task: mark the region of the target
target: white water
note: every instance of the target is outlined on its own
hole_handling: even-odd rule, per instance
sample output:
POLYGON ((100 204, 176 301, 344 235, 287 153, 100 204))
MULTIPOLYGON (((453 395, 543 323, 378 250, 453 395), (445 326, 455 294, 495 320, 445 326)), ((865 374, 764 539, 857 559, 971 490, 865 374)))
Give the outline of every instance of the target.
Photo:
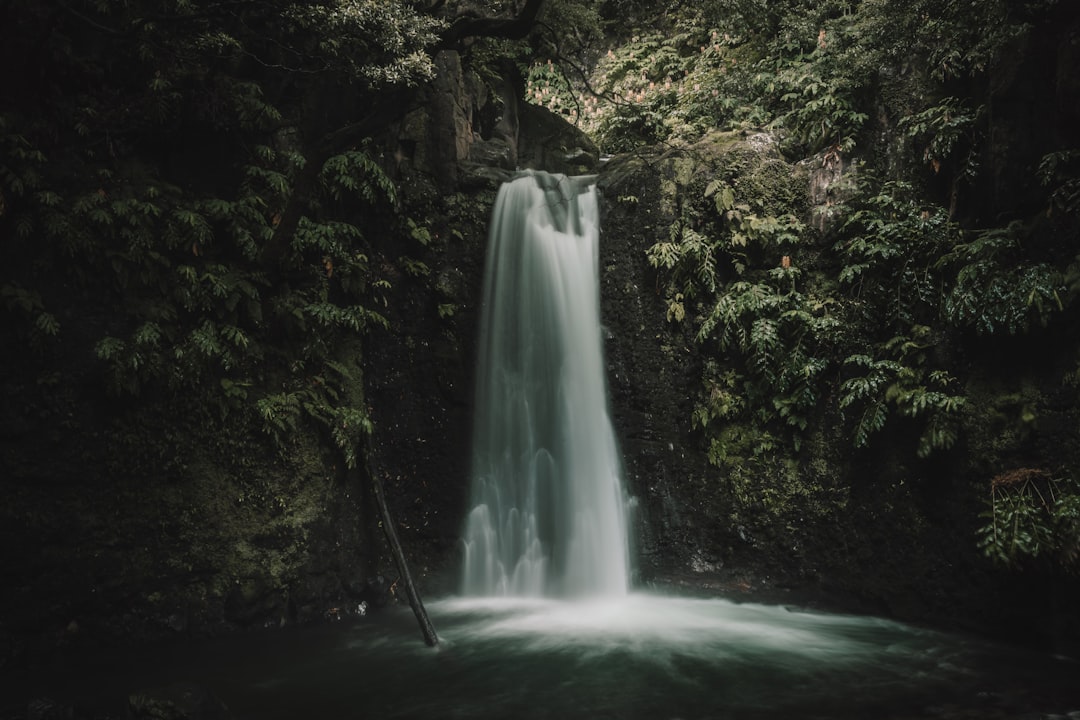
MULTIPOLYGON (((445 651, 434 655, 419 643, 391 642, 374 627, 359 633, 346 649, 356 653, 332 660, 342 679, 336 685, 353 693, 338 704, 353 716, 362 707, 379 717, 703 719, 746 720, 861 720, 868 718, 1012 717, 1008 687, 1019 687, 1054 711, 1074 709, 1076 664, 873 617, 817 613, 787 607, 628 592, 628 549, 621 465, 608 413, 599 317, 597 196, 586 180, 530 173, 501 188, 493 214, 486 270, 474 438, 473 503, 465 531, 464 595, 427 604, 445 651), (372 666, 356 671, 349 666, 352 657, 368 659, 372 666), (393 698, 384 702, 361 689, 371 687, 393 698)), ((302 679, 291 668, 273 701, 304 695, 302 679)), ((402 610, 400 628, 416 629, 402 610)), ((321 667, 312 685, 327 681, 321 667)))
POLYGON ((960 668, 974 644, 957 637, 881 618, 816 612, 783 606, 736 602, 715 598, 690 598, 635 592, 622 597, 568 600, 545 598, 460 598, 434 601, 431 606, 450 649, 468 653, 466 649, 504 644, 524 656, 558 652, 572 657, 593 658, 617 656, 669 669, 674 659, 690 660, 717 671, 741 673, 749 668, 768 668, 761 683, 765 692, 778 692, 775 681, 780 674, 837 677, 856 670, 867 683, 876 672, 881 682, 893 683, 903 679, 921 682, 938 673, 952 681, 971 672, 960 668))
POLYGON ((598 262, 599 225, 597 193, 590 179, 529 172, 500 188, 492 215, 486 264, 473 445, 472 507, 464 535, 464 593, 473 596, 623 596, 629 587, 626 497, 621 482, 621 462, 608 412, 599 311, 598 262))
POLYGON ((875 618, 819 613, 778 606, 628 592, 625 504, 613 434, 607 412, 598 316, 596 195, 583 181, 563 181, 565 192, 541 193, 534 177, 527 177, 502 190, 494 217, 489 261, 476 435, 475 505, 467 527, 465 588, 472 597, 436 600, 427 605, 442 641, 437 654, 421 642, 413 615, 403 604, 344 623, 148 646, 109 659, 92 643, 83 662, 0 673, 0 717, 19 717, 31 699, 56 698, 82 707, 111 709, 109 697, 119 702, 110 717, 124 714, 131 691, 190 680, 220 696, 236 717, 262 720, 465 718, 476 720, 624 719, 747 720, 943 720, 950 718, 1070 717, 1080 710, 1077 663, 875 618))
POLYGON ((441 719, 496 720, 597 720, 944 720, 964 718, 1064 718, 1080 711, 1080 670, 1075 662, 874 618, 816 613, 787 607, 630 593, 620 598, 456 598, 427 603, 441 638, 441 652, 433 652, 421 640, 411 609, 402 604, 344 622, 124 648, 114 653, 94 645, 69 647, 89 652, 41 667, 16 667, 0 675, 0 717, 24 717, 30 699, 51 698, 92 712, 75 712, 76 717, 123 717, 132 691, 189 681, 221 698, 234 717, 263 720, 441 719))

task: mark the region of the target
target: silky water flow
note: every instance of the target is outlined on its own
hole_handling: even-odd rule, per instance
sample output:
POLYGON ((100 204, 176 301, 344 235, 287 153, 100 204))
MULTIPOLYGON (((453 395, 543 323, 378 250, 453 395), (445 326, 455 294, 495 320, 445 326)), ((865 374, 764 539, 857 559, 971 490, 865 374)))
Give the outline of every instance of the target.
POLYGON ((464 536, 464 594, 471 596, 579 597, 626 595, 628 585, 627 500, 621 479, 620 457, 608 411, 599 308, 598 263, 599 230, 598 199, 593 179, 528 171, 501 187, 492 215, 485 272, 473 447, 473 501, 464 536))
POLYGON ((14 679, 0 672, 0 717, 16 716, 2 701, 5 679, 36 698, 85 693, 121 697, 135 687, 163 687, 181 677, 215 689, 236 718, 472 718, 478 720, 572 718, 774 720, 813 718, 820 720, 1071 717, 1080 712, 1077 662, 872 617, 815 612, 792 607, 628 590, 627 496, 607 406, 598 307, 598 195, 590 179, 527 172, 502 188, 493 215, 486 277, 484 325, 477 394, 473 505, 466 522, 464 594, 427 603, 442 642, 434 653, 415 636, 416 624, 405 606, 388 606, 378 615, 312 629, 236 635, 165 651, 153 645, 149 656, 108 659, 96 654, 89 665, 14 679))

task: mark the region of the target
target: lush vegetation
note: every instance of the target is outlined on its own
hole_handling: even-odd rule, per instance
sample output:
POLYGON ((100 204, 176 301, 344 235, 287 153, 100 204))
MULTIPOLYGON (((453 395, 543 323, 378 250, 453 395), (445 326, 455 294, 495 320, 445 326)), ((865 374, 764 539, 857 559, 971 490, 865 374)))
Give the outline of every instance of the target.
POLYGON ((257 412, 269 433, 289 433, 303 417, 318 422, 352 462, 357 440, 369 424, 359 388, 359 347, 348 339, 387 322, 377 309, 388 282, 371 263, 372 233, 393 232, 393 223, 374 223, 395 213, 396 189, 376 160, 379 151, 368 139, 386 120, 359 111, 375 97, 388 98, 430 79, 435 69, 426 51, 445 23, 400 3, 178 2, 6 3, 4 26, 20 28, 4 42, 4 66, 28 68, 5 84, 0 114, 0 227, 9 241, 0 287, 14 330, 12 341, 32 348, 37 358, 90 344, 109 390, 120 396, 194 392, 220 413, 257 412))
MULTIPOLYGON (((993 79, 1052 19, 1056 3, 984 0, 958 8, 939 2, 752 3, 733 0, 671 11, 661 23, 619 39, 600 56, 587 84, 560 82, 551 65, 533 67, 529 98, 581 123, 608 152, 627 152, 660 142, 677 149, 715 131, 771 133, 789 162, 811 157, 817 166, 843 168, 844 181, 834 184, 825 217, 811 218, 802 194, 767 176, 771 168, 736 156, 713 177, 691 182, 670 235, 647 251, 666 289, 668 321, 689 324, 708 358, 692 423, 706 434, 711 462, 732 469, 786 448, 797 457, 807 433, 838 416, 854 449, 907 440, 911 457, 928 459, 961 443, 973 408, 966 388, 971 381, 1001 372, 993 357, 973 357, 974 346, 1005 352, 1052 336, 1074 346, 1080 267, 1077 245, 1075 136, 1058 134, 1028 151, 1029 174, 1011 187, 1037 189, 987 207, 994 180, 985 168, 1002 149, 993 143, 993 79)), ((1055 557, 1058 567, 1072 566, 1078 527, 1070 519, 1076 500, 1075 469, 1063 461, 1044 472, 1057 479, 1036 503, 1033 484, 996 484, 980 542, 988 557, 1016 567, 1022 557, 1055 557), (1031 528, 1015 522, 1021 509, 1031 528)), ((1066 393, 1073 375, 1066 355, 1054 370, 1066 393)))
POLYGON ((1057 479, 1040 470, 1028 468, 1018 468, 994 477, 991 486, 990 506, 983 515, 988 520, 980 529, 980 546, 994 560, 1007 567, 1022 568, 1037 564, 1074 570, 1080 562, 1080 491, 1074 478, 1057 479))
MULTIPOLYGON (((129 401, 180 393, 200 397, 219 417, 241 412, 257 419, 272 438, 282 439, 303 423, 316 425, 351 464, 361 435, 371 429, 361 374, 364 334, 386 325, 387 296, 394 282, 437 282, 420 256, 438 252, 425 208, 403 207, 382 134, 433 77, 438 48, 460 48, 470 71, 488 81, 512 65, 526 82, 525 98, 576 122, 609 154, 688 144, 712 132, 763 132, 778 140, 783 160, 768 165, 734 155, 730 165, 689 184, 675 224, 646 254, 659 275, 669 322, 689 325, 706 359, 692 419, 714 464, 731 468, 782 449, 797 458, 813 429, 836 416, 852 449, 874 448, 890 430, 913 458, 934 458, 962 443, 971 411, 970 379, 996 372, 992 357, 975 356, 974 347, 1013 351, 1054 334, 1074 349, 1080 274, 1080 152, 1075 131, 1048 132, 1022 148, 1027 175, 1005 184, 1000 198, 993 162, 1001 152, 993 79, 1061 13, 1066 0, 943 2, 713 0, 662 7, 634 0, 460 3, 357 0, 9 1, 1 9, 7 77, 0 93, 0 224, 7 255, 0 278, 5 341, 41 384, 76 353, 110 392, 129 401), (845 170, 826 218, 813 218, 789 163, 804 159, 845 170)), ((1013 482, 995 482, 981 541, 989 557, 1016 566, 1024 557, 1075 561, 1076 468, 1048 467, 1013 482)), ((1076 394, 1077 360, 1051 368, 1064 392, 1076 394)), ((446 320, 456 309, 446 301, 435 310, 446 320)))

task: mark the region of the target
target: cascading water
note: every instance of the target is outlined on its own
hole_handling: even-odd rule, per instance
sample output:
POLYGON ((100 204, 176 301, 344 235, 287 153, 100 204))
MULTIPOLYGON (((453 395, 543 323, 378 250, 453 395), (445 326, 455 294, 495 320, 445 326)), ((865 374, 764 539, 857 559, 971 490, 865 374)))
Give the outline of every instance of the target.
POLYGON ((592 179, 527 171, 500 188, 492 215, 486 263, 473 444, 473 505, 465 529, 464 591, 466 595, 527 596, 625 595, 628 587, 628 550, 625 495, 621 480, 621 462, 608 411, 599 310, 598 263, 599 223, 597 193, 592 179))
POLYGON ((86 699, 86 708, 123 713, 133 688, 174 688, 178 676, 216 692, 236 716, 275 720, 366 717, 464 717, 482 720, 721 718, 760 720, 815 718, 822 720, 1073 717, 1080 711, 1078 663, 868 616, 830 614, 730 600, 627 591, 627 546, 619 460, 607 411, 598 315, 596 195, 588 180, 531 174, 503 187, 494 214, 489 252, 475 442, 475 504, 467 526, 465 588, 471 596, 427 603, 450 658, 420 644, 410 611, 390 604, 378 616, 278 633, 215 638, 130 650, 127 658, 93 652, 78 663, 80 643, 43 673, 34 662, 0 673, 0 718, 21 692, 21 707, 34 707, 43 698, 86 699))

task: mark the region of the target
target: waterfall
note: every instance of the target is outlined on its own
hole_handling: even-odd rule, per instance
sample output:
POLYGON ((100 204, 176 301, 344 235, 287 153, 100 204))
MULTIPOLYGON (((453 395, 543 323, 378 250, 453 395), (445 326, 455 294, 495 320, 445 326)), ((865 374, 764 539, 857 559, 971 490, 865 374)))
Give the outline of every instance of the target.
POLYGON ((625 595, 628 588, 628 544, 626 526, 626 498, 621 479, 621 462, 609 414, 599 314, 598 254, 599 234, 598 198, 592 177, 578 178, 528 171, 502 186, 493 209, 486 260, 473 441, 472 504, 464 535, 464 592, 468 595, 537 596, 625 595))

